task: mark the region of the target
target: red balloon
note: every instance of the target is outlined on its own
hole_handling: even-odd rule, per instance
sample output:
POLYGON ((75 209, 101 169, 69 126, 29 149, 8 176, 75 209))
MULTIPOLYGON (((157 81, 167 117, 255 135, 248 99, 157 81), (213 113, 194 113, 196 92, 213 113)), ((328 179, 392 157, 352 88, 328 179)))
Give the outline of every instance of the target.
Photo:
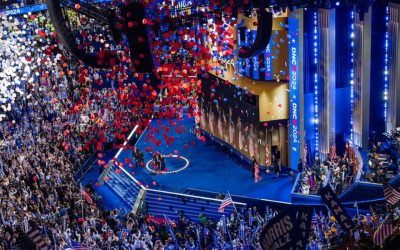
POLYGON ((156 183, 157 182, 153 181, 153 185, 156 185, 156 183))
POLYGON ((99 187, 100 184, 98 183, 94 184, 97 186, 95 187, 99 187))
POLYGON ((161 201, 161 198, 158 198, 158 201, 161 201))
POLYGON ((37 178, 36 175, 35 177, 34 175, 33 180, 35 180, 36 182, 37 178))
POLYGON ((82 218, 80 218, 79 217, 78 222, 82 222, 82 218))
POLYGON ((141 186, 141 182, 136 183, 140 186, 141 186))
POLYGON ((136 173, 132 172, 132 176, 136 175, 134 174, 136 173))

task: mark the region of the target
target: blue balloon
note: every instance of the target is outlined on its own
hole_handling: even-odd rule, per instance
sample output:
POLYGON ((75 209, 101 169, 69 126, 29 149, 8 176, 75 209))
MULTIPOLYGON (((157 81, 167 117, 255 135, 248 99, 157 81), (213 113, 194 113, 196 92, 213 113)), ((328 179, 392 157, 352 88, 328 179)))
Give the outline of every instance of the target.
POLYGON ((227 100, 227 98, 224 98, 224 102, 228 101, 227 100))
POLYGON ((215 91, 215 89, 212 89, 213 94, 215 91))
POLYGON ((237 95, 241 95, 241 92, 238 92, 237 95))
POLYGON ((217 100, 215 98, 214 103, 217 103, 217 100))
POLYGON ((235 81, 238 79, 235 77, 233 77, 232 80, 235 81))
POLYGON ((236 85, 236 88, 239 89, 240 88, 239 85, 236 85))
POLYGON ((283 74, 281 75, 285 75, 285 71, 280 72, 283 74))
POLYGON ((248 91, 245 91, 246 96, 248 93, 248 91))

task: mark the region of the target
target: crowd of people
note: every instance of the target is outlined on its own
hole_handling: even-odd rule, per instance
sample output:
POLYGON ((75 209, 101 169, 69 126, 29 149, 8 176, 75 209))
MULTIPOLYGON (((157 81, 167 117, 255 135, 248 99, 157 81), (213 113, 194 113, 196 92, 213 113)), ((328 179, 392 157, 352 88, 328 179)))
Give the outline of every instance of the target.
MULTIPOLYGON (((37 229, 49 249, 61 250, 71 248, 74 242, 90 250, 105 249, 150 249, 154 250, 165 249, 261 249, 260 234, 265 225, 282 211, 267 208, 263 210, 253 206, 250 214, 248 210, 235 211, 223 221, 222 217, 216 218, 201 214, 196 218, 189 218, 183 211, 177 212, 177 221, 171 221, 153 216, 144 209, 134 213, 122 207, 108 210, 97 205, 103 201, 91 182, 84 187, 92 200, 82 196, 82 187, 73 176, 90 156, 104 151, 105 145, 112 145, 115 149, 120 148, 135 125, 143 126, 150 115, 148 111, 150 105, 143 98, 137 97, 138 87, 134 82, 122 82, 113 79, 120 79, 121 72, 108 74, 109 79, 102 79, 99 70, 87 67, 68 53, 51 33, 52 29, 46 13, 38 13, 3 18, 1 23, 4 33, 0 35, 1 62, 0 85, 1 91, 0 168, 0 250, 20 249, 18 236, 32 228, 37 229), (39 32, 39 28, 49 32, 40 39, 34 38, 39 32), (108 87, 102 87, 99 83, 108 80, 112 84, 108 87), (133 101, 123 103, 120 99, 133 101), (120 98, 121 93, 129 98, 120 98)), ((328 154, 324 162, 317 160, 313 167, 303 167, 299 164, 302 182, 298 190, 304 194, 310 194, 313 189, 326 183, 327 175, 331 173, 330 181, 338 194, 347 176, 353 175, 354 163, 346 157, 331 160, 328 154)), ((341 235, 338 225, 330 215, 317 214, 307 247, 320 249, 324 247, 333 248, 332 239, 341 235)), ((371 231, 384 221, 390 209, 382 207, 381 212, 373 212, 371 218, 357 217, 359 237, 337 244, 353 244, 360 249, 378 249, 371 239, 371 231)), ((83 44, 101 39, 109 39, 108 31, 90 28, 87 37, 77 37, 76 43, 83 44)), ((133 149, 136 167, 143 167, 143 152, 133 149)), ((274 171, 279 177, 280 167, 280 153, 277 149, 274 155, 274 171)), ((181 51, 175 56, 194 63, 193 57, 181 51)), ((112 45, 120 58, 126 49, 125 45, 112 45)), ((259 178, 257 164, 254 159, 252 177, 259 178)), ((157 170, 166 168, 156 154, 157 170)), ((72 27, 79 35, 84 28, 77 26, 72 27)), ((86 46, 86 52, 95 53, 95 49, 86 46)), ((119 65, 120 69, 128 70, 126 65, 119 65)))
POLYGON ((319 193, 319 189, 324 186, 329 184, 338 195, 342 193, 344 184, 348 187, 352 185, 354 181, 354 168, 355 164, 353 160, 349 159, 347 153, 342 157, 339 156, 332 158, 329 152, 326 156, 324 161, 321 161, 317 154, 314 164, 311 166, 305 165, 301 159, 299 160, 298 167, 298 171, 300 174, 299 181, 294 191, 306 195, 316 195, 319 193))
POLYGON ((89 204, 86 200, 82 200, 81 189, 73 176, 91 155, 104 151, 105 146, 111 144, 115 148, 124 143, 129 133, 135 124, 139 125, 146 119, 141 105, 145 106, 146 101, 142 102, 140 98, 136 99, 137 87, 134 82, 123 84, 117 81, 115 86, 100 88, 98 70, 87 67, 69 54, 58 41, 53 39, 51 33, 38 39, 34 37, 38 34, 39 28, 45 29, 48 21, 46 13, 37 13, 30 15, 23 15, 12 17, 3 17, 1 25, 6 35, 2 35, 0 42, 1 53, 1 82, 2 86, 0 140, 1 153, 0 162, 1 230, 0 239, 0 249, 19 249, 17 242, 18 235, 26 229, 37 228, 50 249, 64 249, 72 244, 69 240, 77 241, 90 249, 110 249, 114 243, 120 223, 131 223, 132 229, 144 215, 129 215, 125 210, 101 211, 95 204, 101 200, 93 186, 89 185, 85 189, 93 199, 94 204, 89 204), (134 112, 132 104, 122 105, 120 96, 121 91, 136 103, 134 112), (116 223, 117 216, 120 222, 116 223))

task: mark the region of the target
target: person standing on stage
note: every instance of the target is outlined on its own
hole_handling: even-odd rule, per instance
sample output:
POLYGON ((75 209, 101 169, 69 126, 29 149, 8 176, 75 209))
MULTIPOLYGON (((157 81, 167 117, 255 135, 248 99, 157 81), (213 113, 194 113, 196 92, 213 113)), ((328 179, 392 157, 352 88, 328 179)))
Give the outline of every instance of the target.
POLYGON ((132 152, 132 156, 135 161, 136 168, 137 167, 139 167, 139 151, 135 146, 135 148, 132 152))
POLYGON ((153 161, 156 167, 156 168, 157 173, 160 169, 160 162, 161 164, 159 153, 157 152, 156 151, 153 155, 153 161))
POLYGON ((262 177, 258 174, 260 173, 259 169, 259 165, 257 163, 254 167, 255 171, 254 174, 255 172, 255 181, 256 183, 260 181, 261 181, 262 177))
POLYGON ((276 148, 275 151, 275 160, 276 160, 279 167, 279 171, 281 171, 281 166, 280 162, 281 156, 280 152, 278 148, 276 148))
POLYGON ((161 171, 164 171, 166 167, 165 162, 165 155, 160 155, 160 159, 161 163, 160 161, 161 167, 161 171))
POLYGON ((142 151, 140 150, 139 149, 138 154, 139 167, 145 169, 144 162, 144 155, 142 151))
POLYGON ((298 167, 298 171, 299 173, 303 172, 303 163, 301 159, 299 159, 298 167))
POLYGON ((280 168, 279 164, 279 160, 276 158, 276 154, 272 156, 273 160, 273 170, 276 175, 276 177, 279 177, 280 168))
POLYGON ((254 178, 255 169, 255 165, 259 165, 258 164, 256 160, 254 155, 252 158, 252 164, 251 162, 252 166, 251 165, 252 171, 251 169, 252 173, 252 176, 249 178, 254 178))

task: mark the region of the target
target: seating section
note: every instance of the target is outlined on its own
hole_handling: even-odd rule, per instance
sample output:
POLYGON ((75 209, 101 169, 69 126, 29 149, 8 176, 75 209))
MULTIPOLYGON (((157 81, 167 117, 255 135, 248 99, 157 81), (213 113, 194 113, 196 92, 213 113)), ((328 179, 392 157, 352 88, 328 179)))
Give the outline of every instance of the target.
MULTIPOLYGON (((162 218, 164 214, 172 219, 178 219, 178 212, 184 211, 184 214, 198 222, 199 214, 202 213, 208 217, 212 217, 218 219, 224 214, 228 217, 234 209, 232 205, 228 206, 223 213, 219 213, 218 210, 222 201, 214 199, 203 198, 189 195, 187 194, 179 194, 153 190, 148 190, 145 196, 145 200, 148 205, 148 213, 151 215, 155 215, 162 218)), ((105 186, 114 193, 129 210, 132 209, 138 196, 140 188, 124 171, 118 174, 116 172, 117 167, 113 165, 108 175, 111 178, 107 181, 105 181, 105 186)), ((238 204, 235 204, 236 208, 239 209, 244 208, 238 204)))

